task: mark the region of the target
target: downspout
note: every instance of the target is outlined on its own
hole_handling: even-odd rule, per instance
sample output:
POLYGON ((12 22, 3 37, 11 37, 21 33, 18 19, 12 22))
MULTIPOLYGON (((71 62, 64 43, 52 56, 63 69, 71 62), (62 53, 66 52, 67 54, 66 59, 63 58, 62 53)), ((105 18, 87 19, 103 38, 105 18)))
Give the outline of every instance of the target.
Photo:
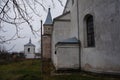
POLYGON ((79 0, 77 0, 77 19, 78 31, 78 35, 79 47, 79 69, 81 72, 81 45, 80 38, 79 35, 80 37, 79 32, 79 25, 80 27, 79 22, 79 2, 78 4, 79 0))
POLYGON ((43 47, 42 34, 42 19, 41 22, 41 76, 43 72, 43 47))

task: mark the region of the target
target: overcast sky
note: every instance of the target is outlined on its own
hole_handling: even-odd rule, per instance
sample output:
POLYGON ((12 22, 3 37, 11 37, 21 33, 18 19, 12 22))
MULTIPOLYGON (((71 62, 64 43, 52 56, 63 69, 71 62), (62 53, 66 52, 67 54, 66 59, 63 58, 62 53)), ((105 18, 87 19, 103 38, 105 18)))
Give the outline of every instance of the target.
MULTIPOLYGON (((36 52, 38 52, 38 50, 40 47, 40 42, 39 44, 40 39, 40 35, 35 37, 31 32, 31 31, 28 25, 24 24, 20 25, 22 29, 19 33, 20 33, 19 35, 25 38, 21 38, 10 42, 10 44, 3 44, 6 48, 8 51, 11 47, 15 46, 11 52, 14 51, 21 52, 19 51, 24 51, 24 45, 28 43, 30 38, 31 38, 33 44, 36 45, 36 52)), ((64 7, 60 5, 61 4, 57 1, 59 0, 54 0, 54 2, 55 6, 53 6, 50 0, 46 0, 45 3, 46 3, 45 7, 48 8, 50 7, 51 9, 52 18, 54 18, 62 14, 64 7)), ((38 10, 39 10, 38 12, 41 17, 39 17, 33 14, 31 14, 33 18, 33 21, 31 22, 35 30, 41 29, 40 28, 40 20, 43 20, 43 24, 45 20, 47 15, 47 12, 43 10, 44 9, 40 6, 37 6, 38 10)), ((15 27, 11 26, 13 25, 8 24, 4 24, 6 32, 7 33, 3 33, 3 35, 8 35, 5 37, 9 38, 14 35, 15 31, 15 27)), ((67 0, 60 0, 64 3, 62 4, 65 5, 66 1, 67 0)), ((0 34, 2 34, 1 32, 0 34)), ((38 34, 40 34, 39 32, 38 34)))

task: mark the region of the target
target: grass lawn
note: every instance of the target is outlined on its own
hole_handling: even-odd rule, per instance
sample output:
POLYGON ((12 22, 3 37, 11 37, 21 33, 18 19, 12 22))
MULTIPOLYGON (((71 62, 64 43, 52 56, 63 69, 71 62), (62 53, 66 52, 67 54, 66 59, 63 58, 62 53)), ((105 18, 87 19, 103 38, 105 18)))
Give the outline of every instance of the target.
POLYGON ((41 64, 40 66, 41 62, 40 60, 23 60, 25 61, 14 62, 4 65, 0 65, 0 80, 41 80, 41 64))
MULTIPOLYGON (((41 61, 39 60, 25 60, 23 61, 17 62, 13 62, 8 64, 2 65, 0 65, 0 80, 42 80, 41 77, 41 61)), ((51 75, 51 72, 53 69, 50 63, 48 62, 43 62, 45 63, 44 66, 43 70, 44 70, 42 74, 43 80, 120 80, 120 78, 107 77, 107 76, 105 77, 101 76, 97 76, 89 74, 83 73, 75 73, 64 75, 65 74, 59 75, 51 75)))

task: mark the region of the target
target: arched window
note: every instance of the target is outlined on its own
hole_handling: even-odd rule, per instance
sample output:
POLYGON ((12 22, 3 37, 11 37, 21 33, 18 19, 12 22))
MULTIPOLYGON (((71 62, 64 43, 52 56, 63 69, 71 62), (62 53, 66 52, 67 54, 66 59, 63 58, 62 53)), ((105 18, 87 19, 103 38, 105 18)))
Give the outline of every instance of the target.
POLYGON ((30 48, 28 48, 28 52, 30 52, 30 48))
POLYGON ((94 23, 93 16, 92 15, 88 15, 86 18, 86 26, 87 32, 86 30, 87 34, 87 47, 95 47, 95 43, 94 32, 94 23))

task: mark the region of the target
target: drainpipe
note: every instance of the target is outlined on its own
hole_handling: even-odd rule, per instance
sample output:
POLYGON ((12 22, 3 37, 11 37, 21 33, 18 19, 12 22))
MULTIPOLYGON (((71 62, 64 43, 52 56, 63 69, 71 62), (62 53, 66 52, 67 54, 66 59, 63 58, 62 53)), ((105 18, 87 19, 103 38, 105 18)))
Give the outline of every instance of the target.
POLYGON ((81 72, 81 45, 80 38, 79 35, 80 37, 79 32, 79 25, 80 27, 79 22, 79 2, 78 4, 79 0, 77 0, 77 18, 78 30, 78 35, 79 47, 79 69, 81 72))
POLYGON ((43 48, 42 41, 43 43, 42 38, 42 19, 41 22, 41 76, 43 72, 43 48))

